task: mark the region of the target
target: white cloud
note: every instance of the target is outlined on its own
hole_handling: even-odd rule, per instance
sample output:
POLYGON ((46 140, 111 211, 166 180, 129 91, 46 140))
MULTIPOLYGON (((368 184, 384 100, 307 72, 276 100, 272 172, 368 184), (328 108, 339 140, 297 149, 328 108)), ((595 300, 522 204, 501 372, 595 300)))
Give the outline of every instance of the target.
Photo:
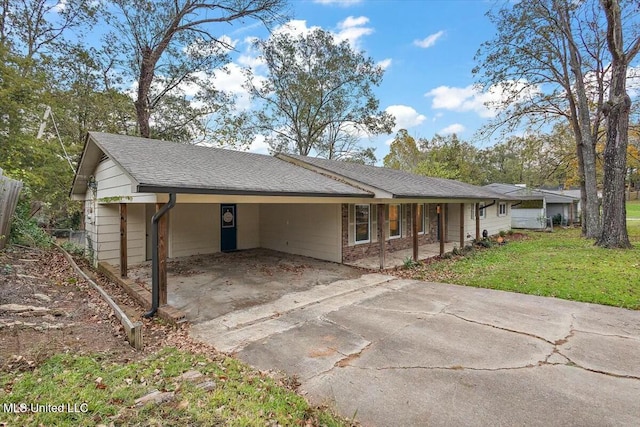
MULTIPOLYGON (((357 47, 359 41, 362 37, 374 33, 374 29, 366 26, 369 22, 369 18, 364 16, 356 17, 350 16, 337 24, 336 31, 331 32, 337 43, 347 40, 352 47, 357 47)), ((316 26, 307 27, 307 20, 292 20, 274 29, 273 34, 289 34, 293 36, 305 35, 320 27, 316 26)))
POLYGON ((460 112, 476 112, 480 117, 489 118, 495 117, 499 110, 501 103, 506 100, 512 90, 518 93, 516 101, 521 100, 533 96, 540 91, 539 87, 527 88, 527 83, 524 81, 508 81, 501 85, 495 85, 491 86, 484 91, 478 85, 470 85, 462 88, 458 87, 440 86, 426 93, 425 96, 429 97, 433 97, 432 104, 432 108, 437 109, 442 109, 460 112), (510 89, 506 89, 503 85, 510 86, 510 89))
POLYGON ((273 32, 275 34, 289 34, 295 36, 306 34, 310 33, 313 29, 320 28, 315 26, 311 27, 307 27, 307 20, 290 20, 284 24, 275 28, 273 32))
POLYGON ((462 124, 456 123, 454 123, 442 129, 438 132, 438 134, 443 135, 455 134, 459 134, 463 132, 465 128, 462 124))
POLYGON ((360 38, 364 36, 372 34, 374 32, 373 28, 367 27, 366 26, 369 22, 369 18, 362 16, 358 17, 348 16, 345 20, 338 23, 338 32, 334 34, 337 42, 347 40, 351 46, 357 46, 360 38))
POLYGON ((261 154, 269 154, 269 145, 266 141, 265 136, 261 135, 256 135, 249 148, 248 151, 261 154))
MULTIPOLYGON (((218 69, 214 71, 216 87, 232 94, 236 96, 236 103, 235 108, 238 110, 248 110, 251 106, 251 97, 245 87, 244 89, 245 77, 242 67, 234 63, 226 64, 226 71, 224 70, 218 69)), ((262 79, 260 76, 256 76, 256 84, 259 84, 262 79)))
POLYGON ((414 40, 414 45, 415 45, 422 48, 427 48, 431 47, 444 35, 444 31, 441 30, 436 33, 432 34, 421 40, 414 40))
POLYGON ((61 0, 57 2, 53 8, 53 11, 59 13, 60 13, 65 10, 67 6, 68 0, 61 0))
POLYGON ((314 3, 325 5, 334 5, 342 7, 346 7, 362 3, 362 0, 313 0, 314 3))
POLYGON ((386 146, 390 146, 393 142, 396 139, 394 138, 390 138, 386 140, 385 139, 384 143, 386 146))
POLYGON ((394 128, 394 132, 400 129, 406 129, 417 126, 426 120, 426 116, 420 114, 413 108, 408 106, 402 105, 391 105, 384 110, 396 118, 396 124, 394 128))
POLYGON ((392 59, 391 58, 387 58, 383 60, 378 62, 377 65, 381 67, 384 71, 385 70, 390 67, 392 63, 392 59))

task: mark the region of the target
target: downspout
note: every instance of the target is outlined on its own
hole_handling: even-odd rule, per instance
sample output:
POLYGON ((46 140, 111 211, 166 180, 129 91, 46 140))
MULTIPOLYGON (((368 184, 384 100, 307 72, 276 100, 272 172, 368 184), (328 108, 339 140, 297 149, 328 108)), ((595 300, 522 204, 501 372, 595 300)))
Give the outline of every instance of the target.
POLYGON ((169 201, 158 210, 152 217, 152 303, 151 310, 143 315, 143 317, 148 318, 154 316, 158 309, 159 305, 159 277, 158 230, 158 222, 167 212, 175 206, 176 200, 176 193, 169 193, 169 201))

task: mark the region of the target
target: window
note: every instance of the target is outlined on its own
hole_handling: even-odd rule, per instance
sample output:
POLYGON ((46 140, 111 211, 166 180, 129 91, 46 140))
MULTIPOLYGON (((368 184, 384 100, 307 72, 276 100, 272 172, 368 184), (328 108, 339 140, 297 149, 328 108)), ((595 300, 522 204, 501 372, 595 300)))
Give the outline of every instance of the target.
POLYGON ((363 243, 370 242, 370 205, 366 204, 355 204, 355 243, 363 243))
POLYGON ((417 216, 418 220, 417 225, 418 234, 424 234, 425 232, 425 205, 423 204, 417 204, 417 216))
POLYGON ((485 219, 486 217, 486 209, 483 209, 485 205, 485 203, 483 202, 478 203, 480 204, 473 204, 472 206, 471 219, 475 220, 476 219, 475 217, 476 205, 479 205, 480 211, 479 219, 485 219))
POLYGON ((392 238, 401 237, 401 205, 397 204, 393 204, 388 206, 389 212, 389 237, 392 238))
POLYGON ((500 202, 498 206, 498 216, 506 216, 507 214, 507 206, 506 202, 500 202))

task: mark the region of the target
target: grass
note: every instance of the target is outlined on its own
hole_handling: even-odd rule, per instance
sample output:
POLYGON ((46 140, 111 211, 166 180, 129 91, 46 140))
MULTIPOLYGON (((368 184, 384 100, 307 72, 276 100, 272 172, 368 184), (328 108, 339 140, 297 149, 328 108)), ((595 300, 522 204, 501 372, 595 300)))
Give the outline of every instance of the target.
POLYGON ((0 425, 54 425, 58 426, 125 425, 156 425, 161 426, 205 425, 210 426, 223 425, 252 426, 275 425, 341 426, 347 423, 326 411, 316 410, 310 407, 306 400, 270 377, 254 371, 232 358, 220 356, 220 360, 213 360, 203 355, 196 355, 171 348, 167 348, 141 361, 125 364, 110 363, 97 356, 92 357, 67 354, 57 354, 32 371, 19 374, 0 373, 0 425), (79 410, 74 413, 46 412, 13 414, 7 411, 6 405, 11 403, 67 405, 79 410), (175 400, 162 404, 149 404, 140 408, 135 407, 135 400, 154 389, 176 392, 175 400), (175 377, 194 368, 216 383, 214 390, 206 391, 189 382, 178 382, 175 377), (85 413, 81 411, 83 402, 87 404, 85 413))
POLYGON ((488 249, 476 251, 465 257, 442 261, 414 268, 410 273, 415 279, 446 282, 477 287, 503 290, 627 308, 640 310, 640 202, 628 203, 628 230, 631 241, 636 247, 630 250, 604 249, 594 246, 592 241, 581 238, 579 229, 557 229, 552 233, 528 233, 528 238, 488 249))

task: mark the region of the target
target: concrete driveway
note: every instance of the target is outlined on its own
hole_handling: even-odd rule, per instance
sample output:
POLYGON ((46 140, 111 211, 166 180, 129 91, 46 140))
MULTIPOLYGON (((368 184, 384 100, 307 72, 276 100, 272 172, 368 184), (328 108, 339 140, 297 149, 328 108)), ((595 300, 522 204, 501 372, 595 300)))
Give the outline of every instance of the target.
POLYGON ((260 369, 277 369, 299 377, 301 389, 312 403, 329 405, 346 417, 353 417, 366 426, 398 426, 419 425, 442 426, 640 426, 640 312, 513 293, 399 279, 379 274, 369 274, 356 279, 339 281, 289 293, 268 303, 233 312, 192 326, 194 336, 236 356, 260 369))

